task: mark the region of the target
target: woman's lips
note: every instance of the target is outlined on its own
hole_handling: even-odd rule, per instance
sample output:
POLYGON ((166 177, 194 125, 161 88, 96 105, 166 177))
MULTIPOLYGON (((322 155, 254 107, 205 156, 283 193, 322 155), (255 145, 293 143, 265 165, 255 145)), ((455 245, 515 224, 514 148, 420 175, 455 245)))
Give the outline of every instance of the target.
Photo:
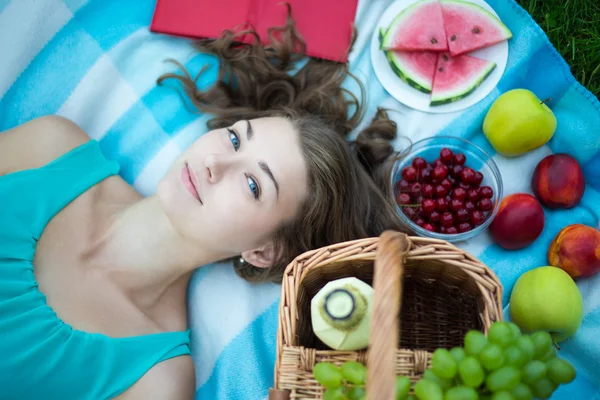
POLYGON ((193 169, 192 171, 187 163, 183 167, 181 176, 183 181, 184 185, 188 190, 196 199, 202 203, 202 201, 197 190, 196 182, 193 175, 193 169))

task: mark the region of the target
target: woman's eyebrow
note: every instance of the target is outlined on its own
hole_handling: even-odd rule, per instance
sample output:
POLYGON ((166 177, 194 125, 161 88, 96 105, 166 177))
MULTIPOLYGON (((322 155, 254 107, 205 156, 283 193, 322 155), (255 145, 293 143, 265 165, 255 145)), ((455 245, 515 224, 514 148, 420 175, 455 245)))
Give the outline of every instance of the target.
POLYGON ((254 132, 252 128, 251 124, 249 120, 247 120, 247 130, 246 132, 247 140, 251 140, 253 138, 254 134, 254 132))

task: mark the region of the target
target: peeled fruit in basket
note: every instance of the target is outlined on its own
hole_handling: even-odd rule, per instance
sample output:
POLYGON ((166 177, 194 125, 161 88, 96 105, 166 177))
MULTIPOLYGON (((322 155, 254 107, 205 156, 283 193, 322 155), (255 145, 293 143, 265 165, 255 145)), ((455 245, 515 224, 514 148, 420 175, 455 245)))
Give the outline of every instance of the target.
POLYGON ((550 245, 548 252, 548 259, 550 264, 566 271, 572 278, 587 277, 600 272, 600 231, 592 227, 581 224, 572 224, 562 229, 553 240, 550 245))
POLYGON ((544 145, 553 137, 557 124, 557 120, 551 109, 532 92, 525 89, 514 89, 507 92, 498 97, 492 105, 484 119, 483 128, 484 134, 498 153, 508 157, 517 156, 544 145))
MULTIPOLYGON (((583 302, 581 294, 577 286, 573 280, 566 272, 559 268, 551 266, 544 266, 529 271, 520 276, 514 286, 510 299, 510 312, 511 320, 515 323, 525 332, 543 331, 549 332, 555 342, 561 342, 574 334, 581 324, 583 317, 583 302)), ((534 338, 534 346, 539 347, 534 338)))
POLYGON ((489 230, 492 237, 495 242, 504 248, 512 250, 519 249, 529 246, 532 242, 536 240, 543 230, 545 218, 543 208, 533 195, 522 193, 517 193, 508 196, 503 199, 500 205, 496 216, 490 225, 489 230))
POLYGON ((373 290, 371 286, 356 278, 350 277, 328 282, 311 300, 311 320, 314 333, 324 344, 335 350, 358 350, 366 348, 369 342, 369 334, 371 315, 371 301, 373 290))
POLYGON ((560 209, 571 208, 577 205, 583 196, 585 188, 584 176, 580 166, 576 159, 569 155, 565 154, 554 154, 546 157, 539 162, 535 169, 532 177, 531 186, 535 195, 544 206, 554 209, 560 209))

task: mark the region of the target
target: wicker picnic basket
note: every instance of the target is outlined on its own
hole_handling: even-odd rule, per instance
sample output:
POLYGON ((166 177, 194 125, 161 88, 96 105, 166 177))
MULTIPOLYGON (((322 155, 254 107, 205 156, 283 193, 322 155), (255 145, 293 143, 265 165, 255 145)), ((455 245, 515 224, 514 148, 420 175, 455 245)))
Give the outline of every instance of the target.
POLYGON ((340 365, 347 360, 358 360, 368 366, 367 393, 369 400, 388 400, 394 398, 394 381, 396 375, 406 375, 416 382, 430 364, 431 354, 438 347, 449 348, 462 345, 465 333, 472 328, 486 333, 493 322, 502 319, 501 305, 502 287, 494 273, 477 259, 447 242, 441 240, 408 236, 402 233, 387 231, 379 237, 341 243, 304 253, 295 259, 287 268, 284 275, 279 313, 274 387, 270 390, 269 399, 321 399, 324 389, 313 377, 312 370, 316 362, 327 361, 340 365), (343 351, 331 350, 320 341, 312 331, 310 315, 310 300, 329 281, 352 276, 371 284, 374 288, 369 349, 360 351, 343 351))

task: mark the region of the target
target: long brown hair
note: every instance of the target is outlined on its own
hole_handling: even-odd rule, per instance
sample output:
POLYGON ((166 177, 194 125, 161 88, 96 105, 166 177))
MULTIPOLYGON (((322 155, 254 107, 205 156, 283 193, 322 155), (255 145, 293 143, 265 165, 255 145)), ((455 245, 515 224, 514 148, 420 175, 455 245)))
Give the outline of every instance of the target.
POLYGON ((305 43, 296 29, 288 6, 288 14, 285 26, 268 29, 269 46, 262 46, 258 36, 252 29, 237 33, 227 30, 218 39, 197 41, 195 45, 198 51, 215 55, 219 60, 219 71, 216 83, 206 91, 200 91, 195 84, 204 70, 194 77, 177 61, 169 60, 179 67, 181 73, 167 73, 158 78, 158 85, 169 79, 175 79, 181 83, 184 92, 198 110, 215 115, 208 123, 209 128, 214 129, 229 126, 240 120, 279 115, 290 120, 298 134, 308 169, 309 193, 294 220, 280 227, 273 237, 277 258, 272 267, 266 269, 255 267, 236 258, 234 264, 237 273, 249 281, 280 281, 285 268, 294 257, 306 251, 335 243, 377 235, 386 229, 405 230, 396 212, 389 182, 389 174, 392 162, 402 156, 395 152, 392 143, 396 136, 396 124, 389 119, 385 110, 379 109, 371 123, 358 134, 355 141, 348 141, 347 137, 359 124, 363 118, 364 85, 349 72, 348 64, 319 59, 310 59, 296 73, 292 71, 304 56, 305 43), (342 86, 348 76, 359 84, 359 98, 342 86), (251 35, 254 39, 251 44, 240 43, 239 38, 243 35, 251 35))

